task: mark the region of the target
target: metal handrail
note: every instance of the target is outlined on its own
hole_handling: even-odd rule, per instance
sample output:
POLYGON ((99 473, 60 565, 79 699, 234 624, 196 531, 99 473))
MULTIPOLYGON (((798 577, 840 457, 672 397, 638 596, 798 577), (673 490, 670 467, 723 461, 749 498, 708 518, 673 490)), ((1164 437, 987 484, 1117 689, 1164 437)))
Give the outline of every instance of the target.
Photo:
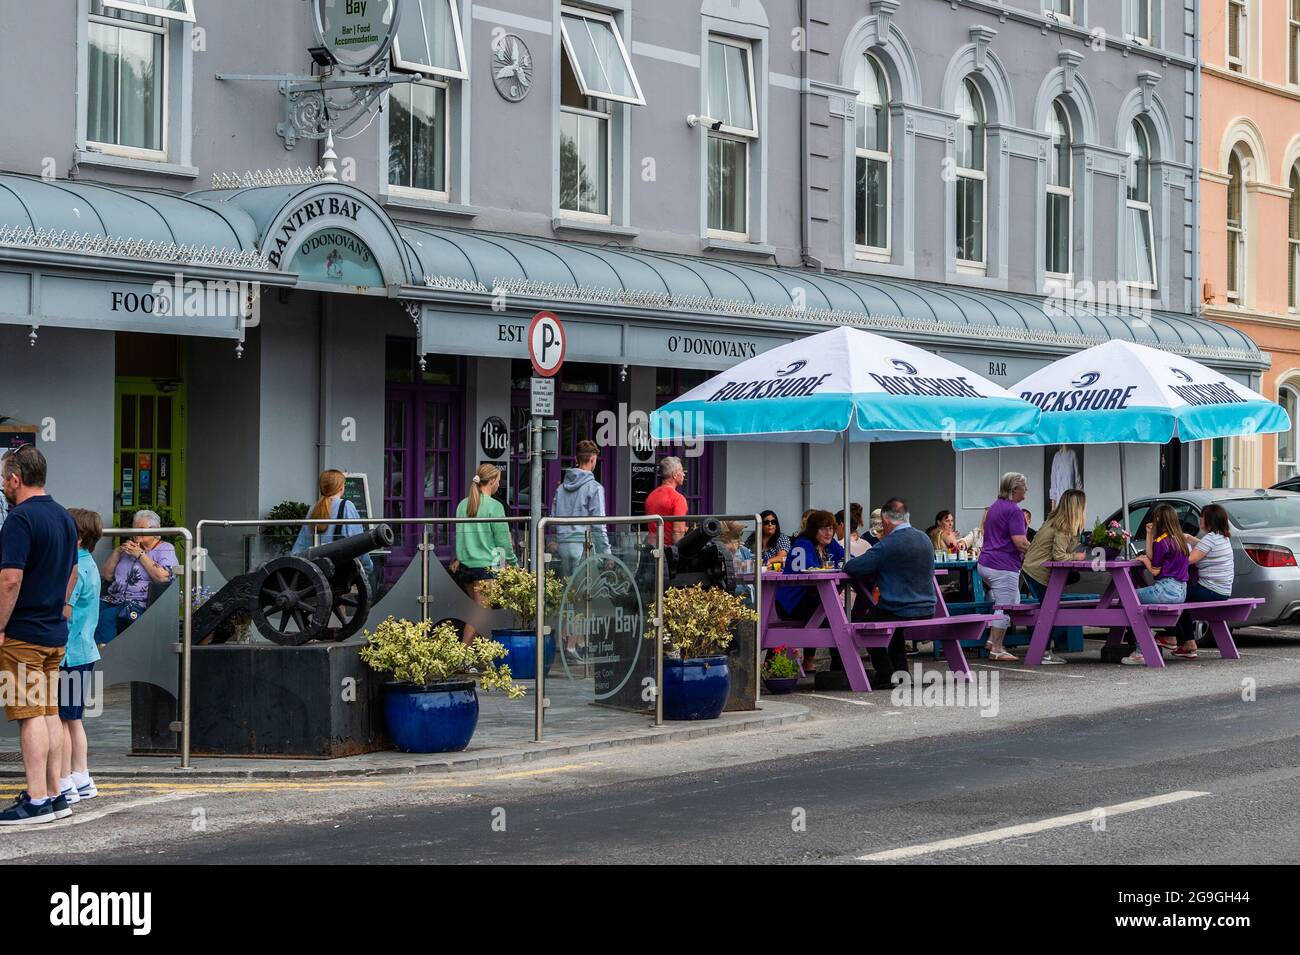
POLYGON ((116 528, 106 529, 102 531, 104 537, 181 536, 186 542, 186 553, 183 571, 183 616, 181 649, 182 665, 180 703, 181 743, 181 769, 190 769, 191 663, 191 645, 192 601, 195 583, 190 562, 197 550, 194 537, 187 528, 168 527, 164 528, 116 528))
POLYGON ((640 524, 655 524, 657 532, 657 547, 651 551, 656 560, 656 598, 655 615, 650 621, 655 627, 655 726, 663 726, 663 613, 664 573, 664 518, 658 515, 590 517, 568 516, 546 516, 538 521, 534 546, 537 587, 536 628, 536 665, 535 742, 542 742, 544 714, 544 658, 545 638, 550 631, 545 622, 545 566, 551 556, 544 551, 545 529, 551 525, 570 526, 640 524))

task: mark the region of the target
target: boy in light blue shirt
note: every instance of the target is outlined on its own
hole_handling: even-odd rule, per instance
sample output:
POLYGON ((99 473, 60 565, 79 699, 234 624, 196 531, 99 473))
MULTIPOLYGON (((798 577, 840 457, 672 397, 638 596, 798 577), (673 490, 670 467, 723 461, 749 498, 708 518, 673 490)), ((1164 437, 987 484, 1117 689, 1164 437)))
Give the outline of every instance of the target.
POLYGON ((101 575, 91 553, 102 537, 102 520, 96 512, 72 507, 69 511, 77 527, 78 539, 77 580, 64 614, 69 620, 69 635, 60 675, 59 713, 65 735, 60 776, 60 791, 70 804, 96 797, 97 791, 87 766, 88 742, 83 723, 84 710, 88 697, 93 697, 93 672, 100 655, 95 636, 99 618, 101 575))

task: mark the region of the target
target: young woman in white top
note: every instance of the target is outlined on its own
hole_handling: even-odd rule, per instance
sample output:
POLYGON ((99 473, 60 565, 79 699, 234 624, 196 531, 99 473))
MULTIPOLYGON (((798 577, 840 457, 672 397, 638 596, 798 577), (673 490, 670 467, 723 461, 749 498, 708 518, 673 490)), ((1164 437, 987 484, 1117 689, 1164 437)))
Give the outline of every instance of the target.
MULTIPOLYGON (((1197 579, 1188 584, 1186 602, 1209 602, 1229 599, 1232 595, 1234 559, 1230 541, 1230 527, 1226 511, 1220 504, 1210 504, 1203 509, 1200 516, 1201 537, 1186 535, 1191 549, 1187 562, 1197 570, 1197 579)), ((1172 655, 1184 659, 1197 659, 1197 651, 1193 621, 1184 616, 1177 625, 1180 643, 1172 655)))

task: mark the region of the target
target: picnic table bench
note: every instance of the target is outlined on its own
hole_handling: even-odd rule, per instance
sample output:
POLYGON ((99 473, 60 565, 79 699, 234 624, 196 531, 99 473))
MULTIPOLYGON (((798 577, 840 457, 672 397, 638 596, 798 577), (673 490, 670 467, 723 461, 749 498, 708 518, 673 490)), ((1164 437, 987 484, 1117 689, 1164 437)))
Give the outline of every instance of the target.
POLYGON ((1069 571, 1095 569, 1090 561, 1047 562, 1052 574, 1042 604, 997 605, 995 609, 1005 613, 1014 624, 1034 628, 1025 662, 1030 667, 1040 663, 1053 628, 1061 626, 1090 626, 1108 628, 1107 645, 1117 645, 1123 642, 1126 631, 1132 630, 1147 667, 1163 668, 1165 663, 1154 635, 1154 629, 1173 627, 1185 613, 1190 619, 1207 622, 1213 638, 1224 659, 1239 659, 1240 655, 1231 636, 1229 623, 1245 621, 1262 600, 1258 598, 1236 598, 1202 603, 1142 604, 1138 601, 1132 573, 1142 566, 1138 561, 1104 561, 1104 569, 1110 573, 1111 580, 1104 593, 1095 600, 1064 601, 1062 592, 1069 571))
POLYGON ((860 656, 861 650, 887 647, 896 633, 903 631, 908 639, 931 640, 941 645, 950 669, 968 682, 973 678, 960 641, 977 639, 993 617, 985 614, 950 615, 936 581, 936 606, 934 617, 914 620, 878 621, 850 621, 839 588, 847 582, 856 589, 857 599, 871 600, 871 594, 863 581, 835 569, 797 573, 763 572, 763 597, 760 611, 763 622, 763 648, 770 649, 786 646, 805 648, 833 648, 839 652, 850 687, 856 692, 871 691, 871 686, 860 656), (782 621, 776 613, 776 590, 782 586, 816 587, 820 598, 819 606, 807 621, 782 621))

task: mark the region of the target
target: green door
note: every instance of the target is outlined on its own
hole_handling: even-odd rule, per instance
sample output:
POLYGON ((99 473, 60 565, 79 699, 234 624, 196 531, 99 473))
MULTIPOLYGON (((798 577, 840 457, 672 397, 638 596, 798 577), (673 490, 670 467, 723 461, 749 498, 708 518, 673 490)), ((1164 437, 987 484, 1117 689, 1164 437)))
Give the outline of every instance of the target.
POLYGON ((116 382, 116 407, 114 493, 116 527, 130 527, 135 511, 148 508, 158 513, 164 526, 184 526, 185 452, 185 386, 183 382, 168 381, 161 384, 152 379, 118 378, 116 382))

